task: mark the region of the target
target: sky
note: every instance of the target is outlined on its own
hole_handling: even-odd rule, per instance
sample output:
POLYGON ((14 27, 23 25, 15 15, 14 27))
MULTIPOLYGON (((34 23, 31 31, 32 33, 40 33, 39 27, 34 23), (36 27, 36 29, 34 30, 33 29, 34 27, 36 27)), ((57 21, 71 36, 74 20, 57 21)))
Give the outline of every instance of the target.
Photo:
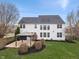
POLYGON ((23 17, 29 17, 27 16, 32 17, 36 17, 40 15, 60 15, 60 16, 66 23, 66 18, 69 12, 73 11, 71 10, 76 10, 79 6, 79 0, 0 0, 0 2, 5 2, 15 4, 15 5, 18 9, 20 14, 20 19, 23 17))

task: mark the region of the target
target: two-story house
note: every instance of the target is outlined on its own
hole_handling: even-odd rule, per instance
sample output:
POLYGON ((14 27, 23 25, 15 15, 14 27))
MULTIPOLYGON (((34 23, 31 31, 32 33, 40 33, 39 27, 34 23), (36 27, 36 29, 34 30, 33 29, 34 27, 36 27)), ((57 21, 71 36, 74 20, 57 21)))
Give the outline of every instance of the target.
MULTIPOLYGON (((61 18, 59 15, 41 15, 37 17, 24 17, 20 20, 19 24, 20 28, 20 35, 22 32, 23 35, 27 33, 32 33, 36 33, 38 41, 39 39, 52 40, 65 40, 65 23, 61 18)), ((30 35, 31 35, 32 34, 30 34, 30 35)))

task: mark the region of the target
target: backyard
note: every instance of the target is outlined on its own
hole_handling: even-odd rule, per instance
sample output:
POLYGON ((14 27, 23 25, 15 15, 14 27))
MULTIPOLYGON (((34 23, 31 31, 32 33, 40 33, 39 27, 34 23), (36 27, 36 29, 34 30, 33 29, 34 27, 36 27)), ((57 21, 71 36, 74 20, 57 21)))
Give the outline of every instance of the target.
POLYGON ((75 41, 75 43, 62 42, 58 42, 54 41, 56 42, 52 41, 46 41, 46 48, 44 50, 37 52, 24 55, 18 55, 18 49, 12 48, 8 48, 1 50, 0 51, 0 59, 79 59, 79 41, 75 41))

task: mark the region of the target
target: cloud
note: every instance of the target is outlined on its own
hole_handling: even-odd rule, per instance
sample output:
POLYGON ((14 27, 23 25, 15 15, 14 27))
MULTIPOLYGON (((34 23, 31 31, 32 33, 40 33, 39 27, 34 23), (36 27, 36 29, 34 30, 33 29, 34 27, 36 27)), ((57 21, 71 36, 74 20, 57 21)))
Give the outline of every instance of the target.
POLYGON ((64 9, 68 6, 69 2, 69 0, 62 0, 58 1, 58 2, 63 9, 64 9))

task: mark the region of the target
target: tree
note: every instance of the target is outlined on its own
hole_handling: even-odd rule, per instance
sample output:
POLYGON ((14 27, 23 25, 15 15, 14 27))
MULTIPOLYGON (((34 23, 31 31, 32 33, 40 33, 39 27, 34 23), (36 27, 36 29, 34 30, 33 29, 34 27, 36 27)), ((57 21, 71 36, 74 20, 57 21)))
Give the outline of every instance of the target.
POLYGON ((73 11, 67 16, 68 26, 69 24, 70 35, 73 36, 74 32, 73 34, 73 30, 75 26, 75 21, 74 16, 74 12, 73 11))
POLYGON ((68 27, 66 29, 68 30, 66 31, 69 35, 67 36, 70 36, 71 41, 73 39, 75 39, 76 35, 78 29, 76 25, 78 23, 79 19, 79 10, 74 11, 76 12, 73 11, 71 12, 67 15, 67 19, 68 27))
POLYGON ((17 46, 17 40, 16 35, 20 33, 20 28, 18 26, 17 29, 15 31, 15 40, 16 38, 15 46, 17 46))
POLYGON ((79 38, 79 7, 76 14, 76 16, 77 22, 75 27, 76 29, 76 37, 79 38))
POLYGON ((20 33, 20 28, 18 26, 17 29, 15 31, 15 36, 20 33))
POLYGON ((76 25, 76 37, 79 38, 79 20, 76 25))
POLYGON ((17 21, 19 17, 19 13, 18 10, 14 4, 6 3, 0 3, 0 34, 1 34, 5 35, 8 31, 9 32, 8 28, 17 21))

